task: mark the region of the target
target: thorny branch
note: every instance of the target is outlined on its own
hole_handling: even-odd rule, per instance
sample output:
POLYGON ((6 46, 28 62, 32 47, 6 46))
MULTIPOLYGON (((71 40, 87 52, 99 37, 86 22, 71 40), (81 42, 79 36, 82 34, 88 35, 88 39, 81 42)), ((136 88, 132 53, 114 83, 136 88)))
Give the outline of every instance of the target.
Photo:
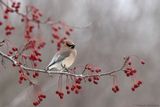
POLYGON ((14 61, 13 57, 7 55, 1 51, 0 52, 0 56, 1 56, 6 59, 12 62, 15 66, 20 67, 24 70, 30 71, 33 72, 31 71, 36 72, 44 73, 51 74, 59 74, 60 76, 60 74, 68 76, 79 77, 84 78, 98 76, 108 76, 106 75, 110 76, 115 73, 118 72, 123 71, 123 70, 127 63, 129 59, 129 57, 126 58, 123 64, 119 69, 111 71, 112 72, 109 72, 97 74, 88 75, 87 73, 87 75, 83 74, 77 74, 71 73, 70 74, 69 69, 66 69, 62 72, 56 72, 56 71, 49 73, 44 69, 37 69, 28 67, 22 64, 20 66, 19 64, 15 59, 14 61))

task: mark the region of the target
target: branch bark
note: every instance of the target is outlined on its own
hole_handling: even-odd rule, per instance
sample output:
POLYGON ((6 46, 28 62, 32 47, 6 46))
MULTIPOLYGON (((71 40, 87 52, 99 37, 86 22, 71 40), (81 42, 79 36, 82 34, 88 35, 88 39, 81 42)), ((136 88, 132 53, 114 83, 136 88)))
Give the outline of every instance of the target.
POLYGON ((71 73, 70 74, 69 69, 67 69, 62 72, 58 72, 54 71, 50 73, 49 73, 44 69, 37 69, 28 67, 22 64, 20 66, 19 63, 17 61, 10 56, 7 55, 1 51, 0 52, 0 56, 1 56, 11 62, 13 62, 11 63, 18 67, 20 67, 24 70, 32 72, 33 70, 33 72, 37 72, 49 74, 65 75, 68 76, 79 77, 84 78, 96 76, 108 76, 106 75, 110 76, 115 73, 122 71, 123 71, 123 70, 127 63, 129 59, 129 57, 125 58, 123 65, 118 69, 114 70, 109 72, 96 74, 90 75, 86 74, 88 75, 82 74, 77 74, 71 73))

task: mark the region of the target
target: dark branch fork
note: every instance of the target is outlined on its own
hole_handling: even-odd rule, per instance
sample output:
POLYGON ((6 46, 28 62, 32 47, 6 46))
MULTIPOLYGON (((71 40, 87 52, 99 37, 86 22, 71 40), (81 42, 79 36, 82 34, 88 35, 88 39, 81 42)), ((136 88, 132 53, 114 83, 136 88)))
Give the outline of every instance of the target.
POLYGON ((12 62, 15 66, 20 67, 24 70, 29 71, 44 73, 51 74, 59 74, 60 76, 60 74, 68 76, 79 77, 84 78, 96 76, 108 76, 106 75, 111 76, 113 76, 111 75, 117 72, 123 71, 123 70, 127 63, 129 59, 129 57, 125 58, 125 60, 123 64, 119 69, 111 71, 112 72, 109 72, 97 74, 88 75, 87 73, 87 75, 83 74, 78 74, 70 73, 68 68, 67 70, 66 68, 63 72, 58 72, 54 71, 50 73, 49 73, 44 69, 37 69, 28 67, 22 64, 18 65, 20 64, 14 59, 12 58, 14 57, 10 56, 7 55, 1 51, 0 52, 0 56, 12 62))

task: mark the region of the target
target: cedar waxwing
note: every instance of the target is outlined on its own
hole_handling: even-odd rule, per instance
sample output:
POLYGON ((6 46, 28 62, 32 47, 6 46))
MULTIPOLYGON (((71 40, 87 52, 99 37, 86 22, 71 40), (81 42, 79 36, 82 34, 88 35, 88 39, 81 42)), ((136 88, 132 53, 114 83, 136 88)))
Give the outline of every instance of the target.
POLYGON ((68 40, 64 40, 64 42, 62 42, 62 47, 53 57, 51 61, 47 67, 46 66, 46 71, 49 73, 56 71, 62 72, 62 70, 63 72, 65 68, 69 68, 74 62, 77 55, 77 52, 75 48, 75 45, 72 41, 68 40))

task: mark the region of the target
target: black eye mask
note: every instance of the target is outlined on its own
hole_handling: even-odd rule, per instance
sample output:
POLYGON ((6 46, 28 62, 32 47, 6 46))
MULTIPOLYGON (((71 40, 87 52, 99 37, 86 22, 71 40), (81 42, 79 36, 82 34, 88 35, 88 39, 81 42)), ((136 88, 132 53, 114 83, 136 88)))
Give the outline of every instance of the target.
POLYGON ((70 46, 72 50, 73 49, 75 48, 75 45, 72 45, 70 46))
POLYGON ((74 49, 75 45, 72 45, 67 43, 66 45, 72 49, 74 49))

